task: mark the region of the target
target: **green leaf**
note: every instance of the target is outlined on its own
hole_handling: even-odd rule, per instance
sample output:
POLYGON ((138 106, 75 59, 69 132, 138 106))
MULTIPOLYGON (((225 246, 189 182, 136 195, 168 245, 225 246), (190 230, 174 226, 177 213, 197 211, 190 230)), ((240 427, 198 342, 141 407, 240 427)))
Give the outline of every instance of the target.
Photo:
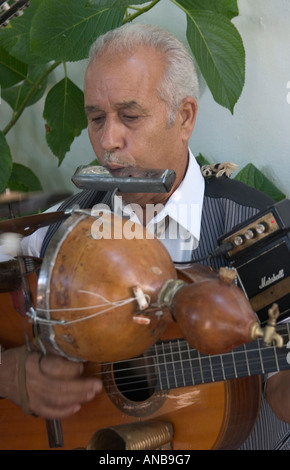
POLYGON ((196 158, 196 159, 200 166, 207 165, 211 164, 210 163, 202 154, 199 154, 196 158))
POLYGON ((47 132, 46 137, 48 145, 54 154, 59 158, 59 166, 69 150, 74 138, 79 135, 83 129, 87 127, 87 120, 84 109, 84 98, 83 93, 69 78, 64 78, 51 89, 47 96, 43 115, 47 123, 47 132))
POLYGON ((37 12, 32 23, 31 36, 31 45, 33 52, 49 60, 71 61, 75 61, 87 58, 90 46, 99 35, 122 24, 126 8, 116 8, 104 7, 100 9, 96 6, 87 6, 87 0, 50 0, 42 3, 37 12))
POLYGON ((245 52, 241 36, 229 19, 222 15, 208 11, 194 10, 187 10, 187 39, 204 78, 216 102, 230 110, 233 114, 234 107, 242 92, 245 81, 245 52))
POLYGON ((0 193, 2 193, 5 189, 9 180, 12 170, 12 157, 10 151, 10 149, 2 132, 0 130, 0 193))
POLYGON ((30 33, 32 20, 41 3, 48 1, 46 0, 31 0, 29 8, 25 9, 23 15, 17 18, 14 18, 8 26, 0 30, 0 45, 8 51, 14 57, 28 64, 38 64, 45 63, 48 61, 33 53, 30 47, 30 33))
POLYGON ((0 47, 0 84, 2 89, 5 88, 10 87, 18 83, 26 78, 28 67, 27 65, 11 56, 6 50, 0 47))
POLYGON ((184 9, 189 10, 206 10, 215 12, 221 14, 225 16, 230 20, 239 15, 239 11, 238 4, 237 0, 179 0, 178 2, 184 9))
POLYGON ((131 5, 138 5, 147 3, 148 5, 148 1, 144 0, 131 0, 133 1, 127 0, 87 0, 86 5, 87 6, 96 6, 99 8, 104 8, 104 7, 108 8, 123 7, 127 8, 131 5))
MULTIPOLYGON (((23 102, 36 84, 39 79, 44 73, 46 69, 46 66, 41 65, 39 66, 29 66, 28 73, 26 78, 24 82, 20 85, 5 89, 2 90, 2 99, 8 103, 14 111, 17 111, 21 106, 23 102)), ((43 95, 46 89, 47 84, 47 80, 44 80, 41 84, 35 91, 35 92, 29 101, 26 106, 30 106, 38 101, 43 95)))
POLYGON ((235 179, 263 192, 273 199, 273 200, 278 202, 286 197, 265 175, 252 164, 250 163, 243 168, 236 176, 235 179))
POLYGON ((99 161, 95 158, 94 160, 90 162, 90 166, 98 166, 99 165, 99 161))
POLYGON ((14 162, 11 175, 7 185, 12 191, 30 192, 33 191, 42 191, 42 187, 40 182, 38 178, 31 169, 21 164, 15 163, 14 162))

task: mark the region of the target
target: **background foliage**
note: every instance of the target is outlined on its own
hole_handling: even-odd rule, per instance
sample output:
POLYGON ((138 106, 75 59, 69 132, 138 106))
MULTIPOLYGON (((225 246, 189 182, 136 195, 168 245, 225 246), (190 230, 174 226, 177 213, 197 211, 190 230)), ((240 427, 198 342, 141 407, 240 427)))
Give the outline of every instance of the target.
MULTIPOLYGON (((101 34, 137 18, 155 6, 160 0, 149 1, 135 0, 31 0, 30 5, 21 17, 13 19, 9 25, 0 31, 0 74, 1 98, 9 104, 11 113, 4 128, 0 132, 0 193, 6 188, 28 190, 37 190, 41 188, 41 184, 31 169, 15 163, 6 139, 7 134, 22 116, 25 109, 41 99, 44 101, 43 118, 47 144, 61 165, 74 140, 87 125, 83 102, 83 91, 72 82, 67 72, 67 63, 86 59, 92 42, 101 34), (58 82, 48 86, 48 78, 57 67, 63 67, 63 78, 58 82)), ((245 52, 241 36, 231 20, 239 14, 237 0, 169 0, 185 13, 187 20, 187 40, 200 71, 216 102, 233 113, 236 104, 242 92, 245 81, 245 52)), ((250 172, 244 171, 239 177, 255 185, 263 180, 263 188, 267 191, 271 185, 255 167, 250 172)), ((271 187, 271 191, 277 200, 283 197, 276 188, 271 187)))

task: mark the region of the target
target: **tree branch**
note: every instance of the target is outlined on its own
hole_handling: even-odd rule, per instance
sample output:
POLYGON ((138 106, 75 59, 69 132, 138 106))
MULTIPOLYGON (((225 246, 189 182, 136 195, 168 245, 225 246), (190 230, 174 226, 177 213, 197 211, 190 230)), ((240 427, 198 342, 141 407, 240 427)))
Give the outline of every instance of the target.
POLYGON ((160 0, 154 0, 151 4, 143 8, 137 9, 139 10, 135 13, 131 15, 127 15, 129 16, 124 20, 124 24, 130 22, 136 18, 140 16, 144 13, 147 12, 153 8, 156 4, 160 2, 160 0))

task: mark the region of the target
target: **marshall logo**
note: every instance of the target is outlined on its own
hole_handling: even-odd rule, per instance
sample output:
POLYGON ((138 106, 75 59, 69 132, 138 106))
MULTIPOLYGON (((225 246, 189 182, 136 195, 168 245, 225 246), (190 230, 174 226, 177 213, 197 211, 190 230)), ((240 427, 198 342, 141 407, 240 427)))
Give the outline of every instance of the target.
POLYGON ((285 269, 281 269, 278 274, 274 274, 270 277, 267 278, 266 276, 262 277, 261 282, 260 286, 259 284, 259 289, 263 289, 268 286, 274 283, 279 280, 284 278, 285 275, 284 270, 285 269))

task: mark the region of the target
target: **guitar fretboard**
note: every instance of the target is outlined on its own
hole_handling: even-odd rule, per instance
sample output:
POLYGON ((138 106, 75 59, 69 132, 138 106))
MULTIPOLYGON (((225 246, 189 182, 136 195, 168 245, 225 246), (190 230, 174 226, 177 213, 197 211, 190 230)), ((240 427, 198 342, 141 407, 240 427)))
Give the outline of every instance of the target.
POLYGON ((274 346, 265 347, 263 343, 263 339, 247 344, 241 346, 231 352, 220 355, 214 355, 210 356, 202 354, 191 348, 185 340, 173 340, 157 343, 153 348, 157 372, 157 389, 162 390, 167 390, 182 387, 229 380, 247 376, 257 375, 289 369, 290 367, 290 323, 277 327, 277 331, 283 336, 284 344, 282 348, 278 348, 274 346))

